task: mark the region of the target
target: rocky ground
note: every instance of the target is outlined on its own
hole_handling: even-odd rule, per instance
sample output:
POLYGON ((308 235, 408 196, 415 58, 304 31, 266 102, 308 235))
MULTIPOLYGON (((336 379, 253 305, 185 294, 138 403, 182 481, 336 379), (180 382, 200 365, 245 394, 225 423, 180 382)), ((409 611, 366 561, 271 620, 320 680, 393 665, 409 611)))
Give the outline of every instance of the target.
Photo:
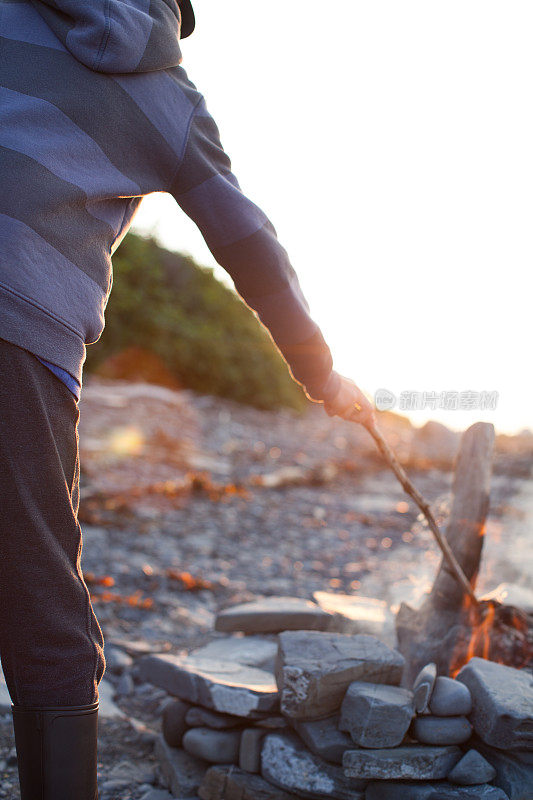
MULTIPOLYGON (((376 455, 371 439, 357 426, 328 418, 318 406, 301 418, 287 412, 262 412, 213 398, 142 385, 87 379, 81 406, 82 499, 80 509, 84 539, 83 569, 107 643, 120 642, 133 659, 140 653, 166 649, 181 653, 212 640, 214 615, 222 607, 263 595, 311 596, 316 589, 357 594, 384 599, 394 611, 402 599, 415 605, 430 585, 440 558, 414 507, 376 455)), ((100 782, 102 799, 139 800, 161 779, 152 751, 165 693, 140 680, 134 669, 122 676, 122 665, 110 658, 105 682, 106 713, 100 718, 100 782)), ((492 590, 502 584, 524 606, 533 605, 529 590, 533 504, 530 475, 533 458, 532 436, 498 439, 480 592, 492 590)), ((384 417, 382 426, 420 490, 433 502, 444 522, 457 436, 437 425, 418 433, 400 418, 384 417)), ((10 716, 0 716, 0 798, 18 799, 10 716)))

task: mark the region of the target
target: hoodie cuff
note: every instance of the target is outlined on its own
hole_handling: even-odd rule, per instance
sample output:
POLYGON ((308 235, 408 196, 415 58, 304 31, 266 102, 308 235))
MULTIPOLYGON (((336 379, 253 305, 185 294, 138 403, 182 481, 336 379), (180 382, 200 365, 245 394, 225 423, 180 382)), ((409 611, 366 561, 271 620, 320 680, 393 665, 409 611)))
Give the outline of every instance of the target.
POLYGON ((340 378, 332 369, 332 355, 320 331, 317 327, 314 334, 303 342, 291 345, 276 343, 287 363, 293 377, 305 390, 308 397, 316 402, 321 402, 335 396, 340 387, 340 378))
POLYGON ((317 392, 315 391, 312 398, 322 402, 331 402, 337 395, 341 387, 341 380, 340 375, 336 372, 332 370, 321 391, 317 392))

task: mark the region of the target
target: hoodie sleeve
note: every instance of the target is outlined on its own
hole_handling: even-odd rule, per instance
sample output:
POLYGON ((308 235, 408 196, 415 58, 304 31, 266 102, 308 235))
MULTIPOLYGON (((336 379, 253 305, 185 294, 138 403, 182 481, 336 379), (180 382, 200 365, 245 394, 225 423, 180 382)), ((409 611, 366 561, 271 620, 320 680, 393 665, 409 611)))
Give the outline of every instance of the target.
POLYGON ((331 353, 318 327, 309 314, 309 308, 286 252, 279 242, 274 227, 262 210, 244 195, 231 169, 231 161, 221 145, 218 128, 201 97, 192 116, 183 158, 169 190, 182 209, 198 226, 214 258, 230 275, 237 291, 248 306, 255 311, 286 361, 295 380, 303 385, 310 398, 318 401, 332 399, 340 387, 340 378, 332 369, 331 353))

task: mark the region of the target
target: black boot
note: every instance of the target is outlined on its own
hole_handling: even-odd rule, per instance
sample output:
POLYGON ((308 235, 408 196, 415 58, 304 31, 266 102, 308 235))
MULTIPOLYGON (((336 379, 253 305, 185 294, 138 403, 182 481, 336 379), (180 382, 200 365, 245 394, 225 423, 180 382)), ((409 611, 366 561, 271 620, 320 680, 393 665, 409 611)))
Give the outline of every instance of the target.
POLYGON ((97 732, 98 702, 85 706, 57 708, 12 707, 21 794, 21 800, 97 800, 97 732))

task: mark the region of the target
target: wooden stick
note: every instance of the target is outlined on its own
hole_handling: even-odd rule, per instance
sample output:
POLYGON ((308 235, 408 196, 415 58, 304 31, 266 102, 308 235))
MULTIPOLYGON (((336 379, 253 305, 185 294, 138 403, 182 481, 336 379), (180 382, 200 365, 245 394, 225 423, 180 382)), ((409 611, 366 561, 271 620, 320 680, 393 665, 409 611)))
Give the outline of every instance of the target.
POLYGON ((378 427, 376 421, 372 418, 365 426, 375 442, 380 452, 396 476, 406 493, 413 499, 424 515, 439 547, 454 576, 475 605, 480 605, 472 587, 445 538, 441 534, 428 502, 418 491, 411 481, 378 427))

